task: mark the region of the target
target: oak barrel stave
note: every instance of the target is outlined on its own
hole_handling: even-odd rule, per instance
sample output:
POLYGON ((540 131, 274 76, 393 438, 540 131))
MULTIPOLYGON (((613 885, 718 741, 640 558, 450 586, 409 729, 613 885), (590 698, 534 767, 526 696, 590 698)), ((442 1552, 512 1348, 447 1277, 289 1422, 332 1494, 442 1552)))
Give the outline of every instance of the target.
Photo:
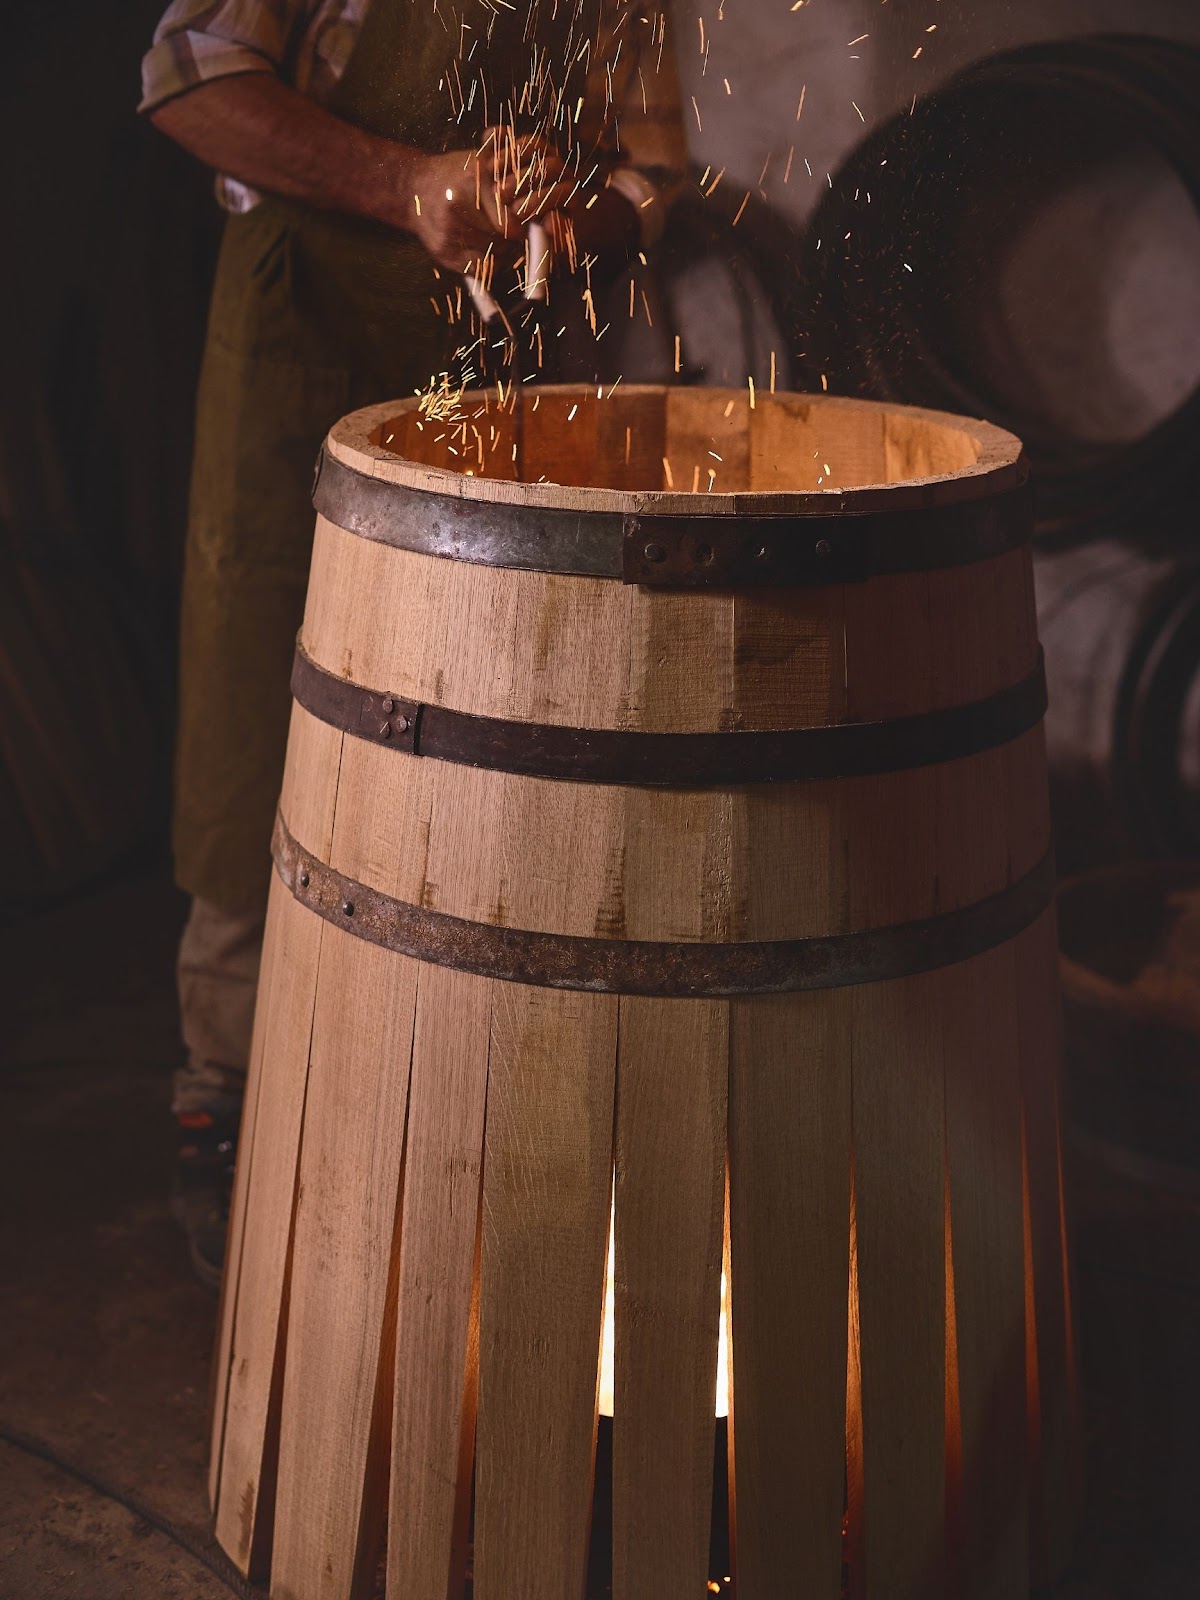
MULTIPOLYGON (((686 1593, 705 1573, 717 1282, 725 1269, 731 1294, 731 1492, 738 1584, 743 1596, 838 1595, 847 1552, 854 1591, 874 1600, 991 1592, 1030 1571, 1024 1528, 1058 1526, 1066 1513, 1045 1506, 1046 1460, 1060 1458, 1070 1420, 1070 1335, 1057 1188, 1052 948, 1033 927, 984 954, 908 976, 809 993, 680 999, 566 992, 467 974, 355 938, 358 891, 509 933, 691 948, 861 935, 966 912, 1028 880, 1050 845, 1041 729, 923 768, 765 785, 649 787, 549 779, 434 759, 344 732, 296 705, 280 817, 315 882, 281 898, 316 942, 306 1029, 264 997, 265 1061, 304 1111, 268 1204, 304 1302, 289 1308, 284 1285, 260 1304, 242 1256, 240 1293, 226 1295, 228 1396, 218 1417, 218 1529, 244 1566, 246 1517, 276 1549, 275 1592, 283 1600, 362 1594, 386 1515, 390 1595, 458 1596, 470 1533, 478 1595, 577 1593, 587 1566, 607 1217, 616 1188, 613 1594, 686 1593), (234 1405, 238 1353, 254 1346, 258 1413, 234 1405), (333 869, 344 899, 318 917, 304 900, 333 869), (249 1452, 265 1465, 257 1480, 231 1468, 249 1452), (282 1399, 284 1452, 266 1425, 282 1399), (841 1493, 850 1460, 852 1496, 844 1540, 841 1493), (301 1418, 318 1455, 297 1452, 301 1418)), ((1012 688, 1039 662, 1027 546, 953 566, 820 586, 686 591, 445 559, 357 536, 320 519, 302 648, 328 674, 427 704, 521 723, 648 733, 798 730, 924 714, 1012 688)), ((852 517, 898 491, 959 504, 1019 482, 1015 443, 980 425, 829 401, 821 467, 845 460, 849 486, 821 497, 805 444, 822 429, 821 402, 711 395, 660 403, 661 435, 683 471, 707 437, 743 476, 704 501, 715 518, 769 505, 799 518, 852 517)), ((347 420, 326 447, 373 474, 460 496, 476 488, 396 405, 347 420), (408 463, 369 440, 391 431, 437 459, 408 463)), ((498 517, 539 496, 588 525, 589 499, 680 517, 697 502, 662 488, 659 480, 612 492, 480 479, 498 517)), ((603 451, 626 448, 620 407, 544 390, 529 439, 587 421, 598 442, 572 459, 601 475, 603 451)), ((236 1226, 256 1238, 259 1108, 236 1226)), ((517 431, 502 417, 494 452, 501 465, 517 431)), ((643 432, 656 396, 628 397, 643 432)))

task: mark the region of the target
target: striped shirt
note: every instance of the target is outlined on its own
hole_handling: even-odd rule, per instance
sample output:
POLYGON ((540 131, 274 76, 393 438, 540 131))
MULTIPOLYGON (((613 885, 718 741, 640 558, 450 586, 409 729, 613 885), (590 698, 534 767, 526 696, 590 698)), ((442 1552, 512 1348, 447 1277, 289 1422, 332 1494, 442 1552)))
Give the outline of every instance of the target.
MULTIPOLYGON (((370 0, 170 0, 143 62, 141 112, 149 111, 207 81, 247 73, 270 73, 321 103, 329 99, 349 59, 370 0)), ((599 47, 592 55, 587 76, 585 122, 611 124, 609 143, 624 164, 675 176, 686 165, 678 91, 665 15, 650 8, 646 0, 607 0, 599 47)), ((245 185, 225 176, 218 178, 218 197, 227 210, 246 211, 257 203, 259 196, 245 185)))

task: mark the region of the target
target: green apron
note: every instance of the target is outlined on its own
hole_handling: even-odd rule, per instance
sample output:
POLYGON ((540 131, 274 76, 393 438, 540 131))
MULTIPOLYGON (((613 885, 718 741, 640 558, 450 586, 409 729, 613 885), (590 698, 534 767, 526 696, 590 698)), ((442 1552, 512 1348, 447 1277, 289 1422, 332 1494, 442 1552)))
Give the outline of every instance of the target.
MULTIPOLYGON (((432 263, 415 239, 269 198, 247 214, 228 219, 218 266, 200 384, 183 598, 174 842, 177 880, 182 888, 235 914, 264 908, 270 868, 269 843, 282 775, 289 718, 291 658, 303 611, 314 524, 310 495, 315 457, 328 427, 350 409, 414 393, 451 364, 458 338, 429 304, 438 287, 432 263)), ((408 0, 374 0, 330 110, 374 132, 429 151, 468 147, 529 76, 535 49, 561 62, 586 36, 597 5, 546 4, 546 14, 476 5, 480 39, 470 71, 484 61, 486 76, 460 118, 448 113, 446 91, 464 33, 448 31, 433 7, 408 0)), ((572 107, 581 90, 578 65, 568 83, 556 85, 572 107)))

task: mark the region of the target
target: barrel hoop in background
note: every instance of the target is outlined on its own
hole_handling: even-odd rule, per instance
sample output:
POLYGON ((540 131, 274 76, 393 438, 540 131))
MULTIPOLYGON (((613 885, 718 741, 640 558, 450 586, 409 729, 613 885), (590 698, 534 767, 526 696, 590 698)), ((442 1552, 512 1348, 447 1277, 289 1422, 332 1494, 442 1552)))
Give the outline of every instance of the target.
POLYGON ((671 998, 744 996, 839 988, 905 978, 969 960, 1018 936, 1048 908, 1054 896, 1055 868, 1051 849, 1029 873, 998 894, 957 910, 914 922, 838 935, 791 940, 708 943, 613 940, 526 930, 468 920, 404 902, 345 876, 315 858, 298 843, 279 814, 272 843, 276 870, 297 901, 318 915, 359 938, 417 960, 499 980, 538 987, 671 998))
POLYGON ((368 688, 324 670, 297 644, 291 687, 296 702, 319 720, 363 740, 412 755, 527 776, 567 781, 681 789, 722 788, 781 782, 817 781, 911 770, 973 756, 1011 742, 1034 728, 1047 712, 1047 693, 1043 661, 1024 679, 988 697, 962 705, 887 720, 767 731, 655 732, 583 728, 480 716, 368 688))
POLYGON ((320 515, 346 532, 397 548, 469 564, 620 580, 628 584, 677 589, 808 586, 862 582, 872 577, 964 566, 1014 551, 1031 539, 1032 499, 1026 483, 1000 494, 988 493, 988 477, 980 478, 980 498, 883 512, 848 513, 838 510, 838 495, 830 492, 827 506, 808 514, 660 516, 508 504, 413 488, 356 471, 323 448, 314 481, 313 504, 320 515))

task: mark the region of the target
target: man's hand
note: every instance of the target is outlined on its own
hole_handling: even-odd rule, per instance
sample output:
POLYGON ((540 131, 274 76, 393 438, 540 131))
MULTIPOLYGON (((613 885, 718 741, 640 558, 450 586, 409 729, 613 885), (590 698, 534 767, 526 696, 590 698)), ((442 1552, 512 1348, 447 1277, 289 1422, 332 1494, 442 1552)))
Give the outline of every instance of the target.
POLYGON ((490 129, 480 149, 419 157, 413 173, 415 188, 412 198, 401 197, 400 215, 439 265, 488 280, 488 261, 499 255, 515 259, 519 249, 505 250, 504 245, 520 241, 530 220, 544 216, 566 201, 573 186, 565 180, 561 156, 542 139, 517 140, 504 130, 490 129))
POLYGON ((516 137, 511 130, 490 129, 479 148, 432 155, 377 136, 339 118, 266 72, 213 79, 156 108, 150 115, 156 126, 210 166, 260 190, 300 200, 319 208, 366 217, 416 236, 439 264, 489 282, 496 266, 516 263, 527 222, 581 199, 577 185, 566 181, 561 158, 545 140, 516 137))
POLYGON ((317 207, 367 217, 416 236, 439 264, 489 280, 499 255, 516 258, 526 223, 565 202, 573 186, 564 182, 562 158, 542 139, 516 137, 511 130, 489 129, 480 148, 433 155, 383 139, 341 119, 266 72, 213 79, 160 106, 150 114, 155 125, 209 165, 263 191, 301 200, 317 207))

